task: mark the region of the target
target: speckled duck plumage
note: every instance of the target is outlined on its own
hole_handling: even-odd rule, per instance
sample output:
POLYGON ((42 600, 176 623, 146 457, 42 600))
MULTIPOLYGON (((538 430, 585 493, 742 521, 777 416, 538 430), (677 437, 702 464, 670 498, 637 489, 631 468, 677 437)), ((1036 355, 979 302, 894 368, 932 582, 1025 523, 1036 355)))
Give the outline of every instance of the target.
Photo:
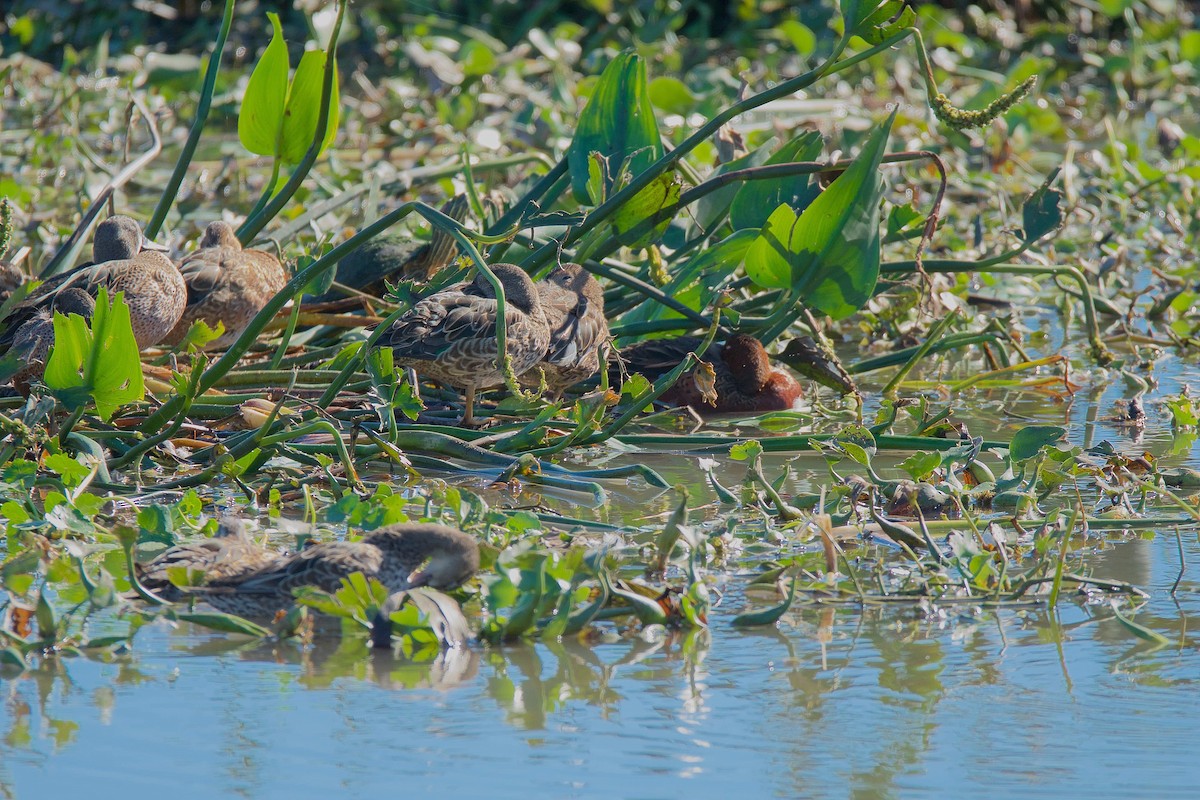
MULTIPOLYGON (((419 301, 382 334, 377 345, 391 347, 396 364, 414 368, 421 376, 464 391, 467 402, 462 424, 473 425, 473 403, 475 390, 504 384, 504 377, 498 365, 497 320, 497 301, 491 286, 481 275, 472 282, 455 285, 419 301)), ((550 342, 550 332, 536 286, 525 272, 512 264, 495 264, 491 268, 503 286, 506 299, 505 316, 508 354, 514 371, 518 376, 533 368, 545 355, 550 342)))
POLYGON ((254 317, 286 284, 289 278, 287 271, 276 257, 262 250, 243 248, 233 228, 227 222, 219 221, 208 224, 197 251, 185 257, 178 266, 187 287, 187 303, 180 319, 164 339, 165 344, 174 345, 182 341, 193 324, 200 320, 215 329, 219 322, 224 326, 223 334, 207 346, 217 348, 231 346, 254 317))
POLYGON ((425 586, 441 589, 452 589, 470 579, 479 568, 479 549, 475 539, 459 530, 443 525, 420 523, 403 523, 379 528, 356 542, 341 541, 316 544, 265 568, 224 579, 211 580, 195 594, 220 610, 248 617, 269 617, 293 604, 293 590, 307 585, 330 593, 340 588, 342 579, 359 572, 382 583, 390 593, 425 586))
POLYGON ((579 264, 565 263, 555 268, 537 287, 550 332, 550 340, 546 353, 534 368, 522 376, 522 384, 538 386, 538 367, 544 372, 547 388, 557 397, 567 388, 597 373, 600 367, 600 352, 610 337, 604 310, 603 292, 597 280, 579 264))

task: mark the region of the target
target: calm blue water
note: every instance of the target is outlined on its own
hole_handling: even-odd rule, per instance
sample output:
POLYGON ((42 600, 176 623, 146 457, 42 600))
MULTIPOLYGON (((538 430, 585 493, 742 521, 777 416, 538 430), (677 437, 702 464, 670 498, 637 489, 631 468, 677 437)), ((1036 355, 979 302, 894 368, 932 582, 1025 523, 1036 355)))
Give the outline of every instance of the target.
MULTIPOLYGON (((712 615, 713 631, 688 637, 452 651, 433 665, 415 665, 322 640, 310 653, 291 646, 232 649, 228 637, 162 625, 140 632, 127 664, 70 659, 4 685, 0 779, 7 796, 42 798, 78 794, 170 798, 363 796, 626 797, 837 797, 988 796, 1195 797, 1200 771, 1193 745, 1200 704, 1197 643, 1184 632, 1188 617, 1200 613, 1194 580, 1183 581, 1179 607, 1166 595, 1180 567, 1173 535, 1117 542, 1094 560, 1096 574, 1136 581, 1154 596, 1137 620, 1183 643, 1154 651, 1111 619, 1106 607, 1063 603, 1057 620, 1040 610, 810 608, 792 612, 778 631, 741 633, 726 626, 740 600, 712 615)), ((1200 565, 1200 547, 1194 531, 1184 536, 1189 559, 1200 565)))

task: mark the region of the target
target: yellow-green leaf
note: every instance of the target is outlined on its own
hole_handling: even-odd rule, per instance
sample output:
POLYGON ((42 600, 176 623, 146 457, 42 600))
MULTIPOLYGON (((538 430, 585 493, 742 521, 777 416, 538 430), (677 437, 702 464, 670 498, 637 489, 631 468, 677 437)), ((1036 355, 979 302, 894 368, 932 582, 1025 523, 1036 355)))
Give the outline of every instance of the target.
MULTIPOLYGON (((284 117, 281 151, 280 155, 285 162, 296 164, 303 159, 315 136, 320 108, 323 78, 327 55, 321 50, 309 50, 302 56, 292 81, 284 117)), ((339 121, 339 99, 337 68, 335 62, 328 119, 320 149, 322 153, 333 140, 339 121)))
POLYGON ((238 132, 240 141, 247 150, 258 155, 275 156, 279 154, 284 118, 288 97, 288 77, 290 63, 278 15, 274 13, 268 13, 274 32, 271 40, 250 77, 243 100, 238 122, 238 132))

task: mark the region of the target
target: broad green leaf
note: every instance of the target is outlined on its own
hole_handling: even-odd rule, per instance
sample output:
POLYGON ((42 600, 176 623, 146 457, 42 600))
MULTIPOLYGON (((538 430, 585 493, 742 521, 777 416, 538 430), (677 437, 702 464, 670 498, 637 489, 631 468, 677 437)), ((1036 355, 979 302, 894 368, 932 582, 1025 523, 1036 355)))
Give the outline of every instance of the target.
POLYGON ((905 28, 912 27, 916 20, 915 11, 901 0, 888 0, 878 6, 872 13, 868 14, 853 32, 869 44, 878 45, 885 39, 905 28))
POLYGON ((106 420, 122 405, 143 399, 145 395, 143 377, 138 347, 132 331, 129 312, 121 292, 110 302, 106 290, 102 288, 99 293, 90 331, 87 321, 75 314, 68 316, 56 313, 54 318, 55 342, 45 370, 44 381, 54 396, 70 409, 78 408, 91 399, 100 417, 106 420))
POLYGON ((1025 242, 1033 242, 1057 229, 1063 222, 1062 209, 1063 193, 1044 184, 1027 199, 1022 209, 1024 231, 1023 238, 1025 242))
MULTIPOLYGON (((614 59, 603 72, 581 114, 576 132, 568 151, 568 160, 573 191, 577 201, 587 203, 592 200, 588 192, 589 160, 592 153, 601 153, 611 165, 625 165, 631 174, 636 175, 642 172, 662 155, 663 149, 649 96, 645 63, 641 57, 627 51, 614 59)), ((616 176, 609 174, 606 178, 606 186, 610 191, 616 176)))
POLYGON ((241 143, 247 150, 258 155, 275 156, 279 155, 284 117, 288 96, 288 76, 290 64, 278 14, 269 11, 268 16, 273 27, 273 36, 250 77, 243 100, 238 121, 238 132, 241 143))
MULTIPOLYGON (((697 225, 704 230, 711 230, 720 219, 727 213, 732 202, 742 187, 738 183, 732 183, 703 196, 692 208, 697 225)), ((772 156, 772 148, 776 140, 772 138, 759 147, 740 157, 719 166, 709 178, 715 178, 723 174, 764 164, 772 156)))
POLYGON ((1013 437, 1010 444, 1010 457, 1014 463, 1019 463, 1027 460, 1037 455, 1045 447, 1050 446, 1064 437, 1066 433, 1065 428, 1059 426, 1041 425, 1030 425, 1017 432, 1013 437))
MULTIPOLYGON (((309 50, 304 53, 297 68, 288 93, 286 109, 284 116, 280 157, 286 162, 295 164, 302 160, 314 139, 320 108, 326 54, 320 50, 309 50)), ((320 149, 322 153, 332 141, 336 133, 339 119, 339 97, 337 68, 335 63, 327 125, 320 149)))
POLYGON ((898 465, 915 480, 924 480, 936 469, 942 465, 943 457, 941 453, 932 451, 918 451, 911 455, 898 465))
MULTIPOLYGON (((730 222, 734 229, 761 228, 775 209, 781 204, 786 204, 798 213, 808 206, 821 192, 814 176, 797 175, 778 179, 748 181, 742 184, 730 207, 730 222)), ((821 134, 815 131, 806 131, 785 144, 765 162, 766 166, 815 160, 819 157, 823 142, 821 134)))
POLYGON ((674 204, 679 200, 681 189, 679 180, 675 175, 668 173, 660 176, 627 202, 623 204, 613 217, 613 227, 618 239, 623 245, 633 248, 643 248, 659 239, 670 224, 672 217, 668 216, 657 223, 654 227, 639 234, 630 232, 635 228, 663 208, 674 204))
POLYGON ((871 296, 878 278, 880 255, 879 213, 882 191, 878 170, 896 111, 869 136, 856 160, 798 216, 785 203, 774 210, 746 255, 746 270, 754 281, 767 288, 790 288, 804 304, 836 319, 845 318, 862 306, 871 296))
POLYGON ((777 28, 780 34, 786 37, 797 55, 804 57, 810 56, 815 50, 817 39, 813 31, 801 22, 792 19, 782 21, 777 28))
POLYGON ((661 76, 650 81, 648 88, 648 93, 653 105, 667 112, 682 115, 688 114, 695 106, 696 98, 684 83, 677 78, 661 76))

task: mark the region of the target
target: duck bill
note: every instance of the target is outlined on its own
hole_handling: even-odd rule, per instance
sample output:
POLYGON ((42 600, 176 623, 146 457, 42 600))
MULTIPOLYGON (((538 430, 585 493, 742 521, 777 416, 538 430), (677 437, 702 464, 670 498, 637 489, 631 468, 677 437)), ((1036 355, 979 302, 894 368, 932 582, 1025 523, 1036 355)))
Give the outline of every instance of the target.
POLYGON ((159 244, 143 236, 141 241, 140 248, 143 251, 156 251, 166 253, 170 253, 170 248, 165 245, 159 244))

